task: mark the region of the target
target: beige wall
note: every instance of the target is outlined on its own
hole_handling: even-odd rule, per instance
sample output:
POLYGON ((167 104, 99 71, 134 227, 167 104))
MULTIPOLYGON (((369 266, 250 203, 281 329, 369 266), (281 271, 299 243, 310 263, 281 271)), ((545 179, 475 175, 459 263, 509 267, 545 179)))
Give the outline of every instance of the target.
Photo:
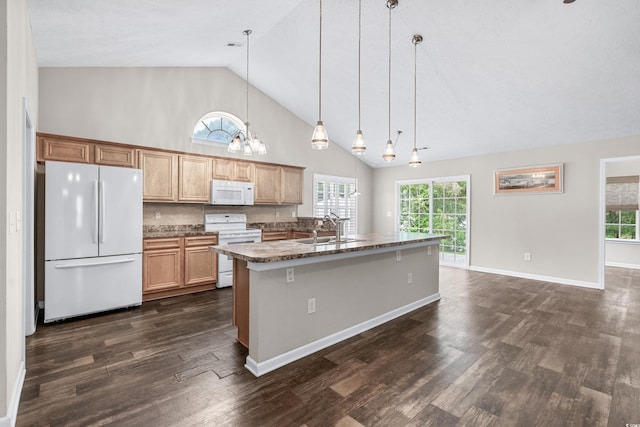
POLYGON ((598 282, 599 244, 599 179, 600 159, 636 155, 640 153, 640 135, 603 141, 597 141, 443 161, 424 164, 421 168, 413 169, 405 166, 374 170, 373 229, 377 231, 392 231, 395 226, 395 184, 397 180, 466 175, 471 175, 470 267, 530 275, 545 276, 579 284, 594 284, 598 282), (564 194, 494 196, 493 191, 493 172, 497 169, 555 163, 564 163, 564 194), (524 251, 533 254, 529 263, 523 260, 524 251), (385 215, 391 211, 391 218, 385 215))
MULTIPOLYGON (((38 131, 205 154, 228 156, 226 150, 191 143, 190 136, 196 121, 209 111, 226 111, 244 118, 246 81, 225 68, 41 68, 40 73, 40 118, 38 131)), ((354 177, 354 156, 333 143, 328 150, 315 151, 310 148, 312 127, 253 87, 250 92, 251 126, 267 144, 268 154, 254 159, 306 167, 305 173, 304 202, 298 209, 299 216, 312 216, 312 174, 317 173, 349 177, 354 177)), ((358 161, 357 174, 360 190, 363 194, 359 201, 360 214, 358 219, 361 232, 371 232, 372 169, 358 161)))
POLYGON ((6 100, 0 108, 0 134, 2 138, 0 145, 0 205, 0 217, 4 225, 0 231, 1 240, 4 244, 0 248, 0 408, 0 424, 10 422, 8 418, 17 408, 17 395, 19 382, 23 373, 24 330, 23 326, 22 249, 22 231, 11 225, 9 219, 18 218, 22 215, 23 116, 23 98, 26 98, 32 121, 37 124, 38 97, 37 82, 38 71, 31 33, 26 0, 8 0, 0 5, 0 20, 2 29, 0 31, 0 56, 7 59, 0 68, 1 78, 5 83, 0 91, 4 92, 0 99, 6 100))

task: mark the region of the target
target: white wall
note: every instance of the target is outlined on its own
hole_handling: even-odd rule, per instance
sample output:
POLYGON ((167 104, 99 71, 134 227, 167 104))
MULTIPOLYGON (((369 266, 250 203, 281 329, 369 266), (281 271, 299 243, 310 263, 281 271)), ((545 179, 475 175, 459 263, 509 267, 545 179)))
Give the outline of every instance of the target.
MULTIPOLYGON (((607 240, 605 250, 606 265, 630 268, 640 268, 640 243, 634 242, 628 242, 611 240, 607 240)), ((606 162, 606 176, 623 176, 640 175, 640 160, 631 160, 627 161, 606 162)))
POLYGON ((599 177, 600 159, 640 154, 640 135, 630 137, 514 152, 503 153, 422 164, 421 168, 413 169, 405 166, 374 170, 374 183, 373 228, 377 231, 394 230, 395 199, 395 180, 471 174, 471 215, 470 268, 507 273, 528 277, 537 277, 560 282, 588 286, 597 286, 598 278, 599 228, 598 224, 599 204, 599 177), (564 193, 560 194, 493 196, 493 174, 496 169, 547 164, 564 163, 564 193), (529 263, 523 260, 524 251, 533 254, 529 263), (392 213, 391 217, 385 216, 388 211, 392 213))
POLYGON ((8 0, 0 5, 0 57, 7 60, 0 67, 0 79, 5 83, 0 91, 7 96, 0 96, 5 101, 0 107, 0 164, 0 219, 4 225, 0 231, 0 239, 3 243, 0 248, 0 426, 9 425, 15 416, 24 373, 23 357, 24 345, 22 273, 23 256, 22 251, 22 233, 10 220, 21 216, 22 212, 23 114, 23 97, 30 108, 31 119, 37 124, 38 95, 37 82, 38 71, 31 33, 26 0, 8 0))
MULTIPOLYGON (((246 82, 228 69, 220 68, 41 68, 40 73, 40 117, 38 131, 66 135, 206 154, 228 156, 226 150, 191 143, 190 138, 194 126, 198 119, 209 111, 226 111, 244 119, 246 82)), ((250 91, 251 126, 267 144, 268 154, 253 159, 306 167, 304 201, 298 212, 298 216, 312 216, 312 191, 313 173, 319 173, 350 177, 354 177, 354 156, 333 143, 328 150, 316 151, 310 148, 312 127, 255 88, 250 91)), ((372 169, 360 162, 357 167, 360 192, 364 193, 359 202, 360 214, 358 219, 361 232, 369 232, 371 226, 370 215, 372 196, 372 169)))

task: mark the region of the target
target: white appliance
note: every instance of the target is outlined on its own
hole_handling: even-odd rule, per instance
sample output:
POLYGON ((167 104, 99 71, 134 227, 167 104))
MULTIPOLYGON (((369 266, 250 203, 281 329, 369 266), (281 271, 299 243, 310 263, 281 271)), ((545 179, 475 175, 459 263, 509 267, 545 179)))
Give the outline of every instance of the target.
POLYGON ((142 300, 142 171, 138 169, 47 161, 45 167, 45 323, 70 317, 141 304, 142 300))
MULTIPOLYGON (((206 214, 204 220, 205 232, 218 232, 218 245, 232 244, 255 243, 261 241, 262 233, 260 229, 246 229, 246 214, 206 214)), ((218 254, 218 274, 217 287, 219 288, 232 286, 233 278, 233 257, 225 255, 218 254)))
POLYGON ((211 180, 210 185, 210 196, 209 205, 254 205, 254 183, 248 182, 217 180, 211 180))

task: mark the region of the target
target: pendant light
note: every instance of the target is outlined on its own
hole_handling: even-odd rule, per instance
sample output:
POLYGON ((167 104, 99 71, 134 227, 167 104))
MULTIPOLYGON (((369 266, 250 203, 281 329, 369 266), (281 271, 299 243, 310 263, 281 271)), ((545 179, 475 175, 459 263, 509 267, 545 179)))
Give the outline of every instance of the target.
POLYGON ((358 19, 358 129, 354 140, 352 146, 352 154, 357 155, 361 155, 365 153, 366 147, 363 134, 361 128, 361 26, 361 8, 362 0, 359 0, 358 19))
POLYGON ((395 159, 394 145, 391 139, 391 12, 398 4, 398 0, 386 0, 386 5, 389 10, 389 33, 388 56, 388 129, 388 140, 382 157, 385 161, 389 162, 395 159))
POLYGON ((322 0, 319 0, 320 9, 319 18, 319 92, 318 97, 319 101, 318 114, 319 118, 316 126, 313 131, 311 145, 313 149, 327 149, 329 144, 328 134, 323 124, 321 116, 322 98, 322 0))
POLYGON ((249 115, 249 44, 250 35, 253 31, 249 29, 242 32, 247 37, 246 47, 247 45, 246 54, 247 52, 246 66, 246 120, 245 124, 246 128, 244 134, 244 141, 242 141, 239 134, 234 137, 228 148, 228 152, 238 152, 242 151, 244 155, 249 156, 255 154, 261 155, 266 154, 266 145, 254 134, 252 135, 250 130, 249 115))
POLYGON ((422 162, 419 158, 418 154, 418 150, 416 146, 417 136, 416 132, 417 128, 417 45, 423 41, 423 37, 419 34, 415 34, 412 39, 412 43, 414 44, 414 127, 413 131, 414 135, 414 140, 412 153, 411 158, 409 164, 410 167, 417 167, 421 166, 422 162))

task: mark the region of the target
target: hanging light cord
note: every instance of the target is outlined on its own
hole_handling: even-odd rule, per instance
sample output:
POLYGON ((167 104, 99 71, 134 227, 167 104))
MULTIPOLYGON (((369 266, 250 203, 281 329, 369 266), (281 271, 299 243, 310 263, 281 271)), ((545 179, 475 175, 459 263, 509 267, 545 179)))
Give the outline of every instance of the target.
POLYGON ((416 149, 416 142, 417 138, 416 133, 417 127, 416 123, 417 117, 417 46, 418 42, 414 40, 414 130, 414 149, 416 149))
POLYGON ((391 140, 391 33, 391 12, 393 8, 389 3, 388 7, 389 11, 389 32, 388 61, 388 140, 391 140))
POLYGON ((244 32, 247 38, 247 47, 246 52, 247 50, 246 69, 246 126, 246 130, 247 134, 245 137, 245 141, 249 141, 249 37, 252 32, 251 30, 245 30, 244 32))
POLYGON ((321 115, 322 107, 322 0, 320 0, 319 3, 320 7, 319 26, 319 36, 320 40, 319 41, 319 98, 318 102, 319 106, 319 121, 322 121, 321 115))
POLYGON ((359 0, 358 25, 358 130, 361 130, 361 70, 361 5, 362 1, 359 0))

